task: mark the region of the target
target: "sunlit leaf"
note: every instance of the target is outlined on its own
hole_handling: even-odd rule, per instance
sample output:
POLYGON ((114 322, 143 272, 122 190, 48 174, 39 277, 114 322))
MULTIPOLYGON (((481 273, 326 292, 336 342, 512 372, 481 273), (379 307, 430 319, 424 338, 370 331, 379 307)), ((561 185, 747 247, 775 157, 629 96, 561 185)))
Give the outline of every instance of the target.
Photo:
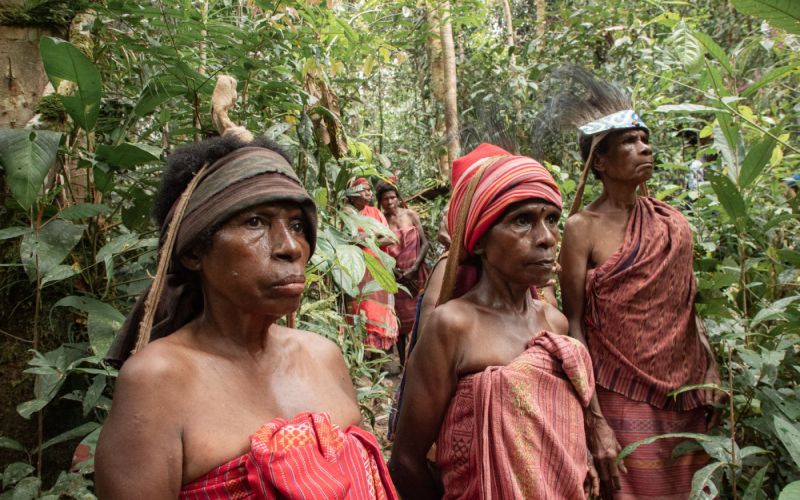
POLYGON ((80 241, 86 226, 74 224, 55 218, 42 227, 38 233, 32 233, 25 236, 20 246, 21 260, 27 274, 32 281, 36 279, 37 275, 44 276, 49 273, 67 257, 74 246, 80 241))
POLYGON ((776 414, 773 418, 773 422, 775 429, 775 433, 789 453, 794 462, 796 467, 800 468, 800 431, 791 423, 776 414))
POLYGON ((87 327, 92 349, 97 355, 105 355, 116 333, 124 322, 125 316, 112 306, 93 298, 85 296, 69 296, 61 299, 52 307, 72 307, 88 314, 87 327))
POLYGON ((739 186, 743 189, 749 187, 758 177, 767 165, 769 161, 776 143, 775 137, 780 133, 776 130, 772 130, 770 134, 764 136, 762 140, 752 146, 744 158, 739 175, 739 186))
POLYGON ((87 131, 93 130, 98 119, 101 96, 101 78, 99 70, 83 53, 70 43, 62 39, 51 37, 42 37, 39 46, 41 57, 49 79, 55 89, 59 90, 59 84, 63 81, 71 82, 77 85, 77 89, 72 93, 65 95, 60 95, 61 101, 76 124, 87 131))
POLYGON ((800 481, 795 481, 784 487, 779 496, 777 500, 797 500, 800 496, 800 481))
POLYGON ((30 209, 35 201, 47 174, 55 161, 62 133, 43 130, 13 129, 0 129, 0 161, 5 171, 6 181, 15 200, 26 210, 30 209))
POLYGON ((800 35, 800 3, 795 0, 733 0, 733 4, 736 9, 743 13, 764 19, 772 26, 783 29, 792 34, 800 35))

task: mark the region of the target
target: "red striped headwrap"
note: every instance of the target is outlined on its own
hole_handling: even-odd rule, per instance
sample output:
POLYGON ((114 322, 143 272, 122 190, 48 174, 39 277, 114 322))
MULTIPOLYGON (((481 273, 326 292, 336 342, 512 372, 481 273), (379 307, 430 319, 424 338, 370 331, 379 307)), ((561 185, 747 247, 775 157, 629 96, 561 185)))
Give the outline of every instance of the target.
POLYGON ((471 254, 476 244, 484 233, 489 230, 500 215, 512 204, 523 200, 540 199, 562 208, 562 199, 559 189, 553 177, 540 163, 530 157, 507 155, 495 155, 481 158, 465 169, 454 186, 448 217, 448 228, 451 235, 455 235, 460 213, 466 208, 467 211, 461 244, 462 257, 471 254), (472 177, 479 176, 471 197, 469 195, 472 177))

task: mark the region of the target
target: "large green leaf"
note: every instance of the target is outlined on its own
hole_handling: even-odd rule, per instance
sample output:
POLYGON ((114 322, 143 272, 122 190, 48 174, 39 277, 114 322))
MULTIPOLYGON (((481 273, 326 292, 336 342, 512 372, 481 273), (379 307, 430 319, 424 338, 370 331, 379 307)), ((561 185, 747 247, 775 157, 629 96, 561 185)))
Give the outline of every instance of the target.
POLYGON ((635 442, 628 445, 621 450, 616 461, 620 461, 622 460, 634 452, 640 446, 649 444, 662 439, 667 439, 678 438, 695 440, 701 442, 710 440, 712 437, 705 434, 693 433, 668 433, 647 438, 635 442))
POLYGON ((691 489, 690 500, 703 500, 715 498, 718 491, 713 479, 719 469, 728 465, 724 462, 712 462, 695 472, 691 485, 691 489), (710 494, 706 494, 705 489, 708 489, 710 494))
MULTIPOLYGON (((44 442, 41 447, 42 450, 46 449, 56 444, 80 438, 83 438, 100 427, 100 424, 96 422, 88 422, 62 433, 44 442)), ((33 449, 34 453, 39 449, 33 449)))
POLYGON ((35 471, 34 467, 27 463, 21 462, 16 462, 8 465, 5 469, 2 476, 3 482, 3 488, 7 488, 10 486, 15 484, 35 471))
POLYGON ((703 55, 703 49, 699 41, 696 39, 683 21, 680 21, 673 29, 672 35, 667 39, 667 43, 675 59, 681 63, 685 68, 690 70, 697 67, 702 61, 703 55))
POLYGON ((364 255, 366 266, 373 278, 381 287, 385 291, 392 294, 397 293, 398 288, 395 280, 391 272, 376 258, 370 254, 365 252, 364 255))
POLYGON ((48 172, 55 161, 62 133, 42 130, 16 129, 0 129, 0 162, 5 170, 6 181, 14 198, 25 210, 29 210, 33 204, 48 172))
POLYGON ((796 0, 733 0, 734 7, 742 13, 765 19, 772 26, 783 29, 790 33, 796 34, 800 34, 800 3, 796 0))
POLYGON ((97 159, 115 167, 129 168, 138 165, 150 163, 159 162, 162 151, 161 148, 145 144, 123 143, 116 146, 102 145, 98 146, 95 155, 97 159))
POLYGON ((79 242, 86 227, 58 219, 54 219, 43 226, 38 233, 34 232, 25 236, 20 246, 21 260, 27 274, 32 281, 36 279, 38 270, 39 276, 43 277, 47 275, 67 257, 74 246, 79 242))
POLYGON ((776 435, 787 450, 795 463, 796 467, 800 468, 800 431, 791 423, 777 415, 773 417, 773 421, 776 435))
POLYGON ((23 445, 17 441, 10 438, 5 438, 7 437, 0 436, 0 448, 13 450, 25 452, 26 451, 23 445))
POLYGON ((779 496, 777 500, 797 500, 800 496, 800 481, 795 481, 784 487, 779 496))
POLYGON ((729 75, 733 75, 734 72, 730 60, 725 52, 711 37, 704 33, 700 32, 691 32, 695 38, 722 66, 729 75))
POLYGON ((13 491, 13 495, 9 497, 12 500, 33 500, 39 496, 41 485, 41 481, 38 477, 28 476, 19 481, 13 491))
POLYGON ((61 299, 52 307, 72 307, 88 314, 87 326, 91 347, 95 354, 103 356, 108 350, 116 332, 123 324, 125 316, 112 306, 90 297, 72 295, 61 299))
POLYGON ((73 120, 84 130, 89 131, 94 128, 98 118, 101 96, 101 76, 99 71, 93 63, 78 49, 67 41, 52 37, 43 37, 40 41, 39 47, 43 63, 49 79, 55 89, 59 89, 59 82, 66 81, 72 82, 78 86, 73 94, 60 96, 62 103, 73 120))
POLYGON ((759 80, 748 87, 739 94, 743 97, 749 97, 759 89, 772 82, 783 78, 799 70, 800 68, 800 64, 796 64, 789 66, 781 66, 773 69, 763 76, 759 80))
POLYGON ((737 228, 742 229, 747 216, 747 210, 745 202, 734 183, 727 176, 714 172, 708 172, 708 177, 712 187, 725 211, 737 227, 737 228))
POLYGON ((746 188, 756 180, 770 160, 776 141, 775 137, 780 134, 777 130, 773 130, 771 134, 766 136, 759 142, 752 146, 744 158, 739 175, 739 185, 742 189, 746 188))
POLYGON ((350 296, 358 296, 358 290, 357 286, 362 279, 366 270, 365 262, 363 257, 364 253, 358 246, 344 244, 335 246, 336 256, 336 264, 332 272, 333 279, 341 289, 350 296))
POLYGON ((744 500, 763 500, 764 496, 762 492, 762 487, 765 475, 770 465, 766 465, 753 475, 748 484, 741 499, 744 500))

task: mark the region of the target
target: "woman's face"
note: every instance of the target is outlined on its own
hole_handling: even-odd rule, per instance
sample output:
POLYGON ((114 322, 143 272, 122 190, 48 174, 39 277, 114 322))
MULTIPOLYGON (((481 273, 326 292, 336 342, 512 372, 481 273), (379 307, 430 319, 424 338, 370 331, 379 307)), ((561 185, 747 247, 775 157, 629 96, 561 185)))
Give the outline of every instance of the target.
POLYGON ((372 189, 368 186, 364 186, 364 188, 359 192, 349 197, 350 201, 359 211, 371 203, 372 199, 372 189))
POLYGON ((246 209, 231 218, 212 238, 210 249, 199 257, 191 257, 184 261, 184 265, 200 273, 207 300, 216 300, 227 302, 232 309, 231 313, 237 312, 279 317, 295 311, 299 306, 300 298, 305 286, 305 267, 310 255, 310 245, 306 238, 306 221, 298 204, 291 202, 277 202, 258 205, 246 209))
POLYGON ((606 140, 609 141, 606 152, 598 156, 595 162, 595 169, 601 172, 601 178, 637 184, 644 182, 652 176, 654 163, 652 148, 649 144, 649 133, 643 129, 630 129, 611 134, 606 140))
POLYGON ((560 238, 558 224, 562 210, 553 205, 538 199, 530 199, 511 205, 481 240, 479 253, 484 269, 491 269, 509 282, 518 283, 528 286, 544 286, 553 277, 556 261, 556 246, 560 238))
POLYGON ((381 207, 384 212, 392 212, 396 211, 398 204, 398 197, 396 192, 390 190, 383 193, 381 197, 380 202, 381 207))

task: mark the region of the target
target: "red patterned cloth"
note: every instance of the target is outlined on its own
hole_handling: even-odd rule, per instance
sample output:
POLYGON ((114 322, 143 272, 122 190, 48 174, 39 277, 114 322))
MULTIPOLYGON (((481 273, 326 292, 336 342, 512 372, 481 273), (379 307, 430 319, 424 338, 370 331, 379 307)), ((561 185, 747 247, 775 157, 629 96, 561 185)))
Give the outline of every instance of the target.
MULTIPOLYGON (((663 500, 686 500, 691 492, 691 483, 694 473, 708 463, 709 457, 701 450, 688 453, 673 460, 672 451, 682 439, 662 439, 650 444, 641 446, 631 455, 624 460, 628 473, 620 475, 621 489, 612 493, 613 499, 634 500, 649 498, 663 500)), ((660 409, 646 403, 635 401, 597 386, 597 394, 604 416, 615 432, 616 437, 622 447, 654 435, 678 432, 704 433, 707 429, 704 408, 698 408, 688 411, 677 411, 660 409)))
POLYGON ((583 345, 572 338, 547 332, 540 332, 529 341, 525 352, 504 367, 489 367, 482 372, 463 377, 459 382, 438 435, 436 461, 441 470, 446 499, 583 499, 583 483, 588 471, 583 411, 590 401, 594 390, 594 382, 589 354, 583 345))
POLYGON ((492 227, 497 218, 513 203, 531 199, 542 199, 560 208, 562 204, 561 194, 555 181, 547 169, 529 156, 486 156, 465 169, 454 186, 448 214, 448 229, 451 236, 457 235, 456 228, 461 212, 466 208, 468 212, 463 241, 453 241, 452 245, 461 244, 464 250, 463 256, 470 254, 481 236, 492 227), (467 200, 470 181, 488 161, 488 164, 471 199, 467 200))
POLYGON ((194 500, 238 499, 341 499, 356 500, 367 499, 392 500, 398 497, 390 478, 378 444, 373 435, 354 426, 349 427, 343 432, 331 422, 327 414, 302 413, 290 422, 276 418, 260 428, 251 438, 251 451, 218 467, 199 479, 182 487, 179 498, 194 500))
MULTIPOLYGON (((398 340, 398 322, 395 313, 393 295, 383 290, 379 290, 361 295, 360 300, 356 299, 352 301, 353 315, 359 315, 363 311, 366 321, 367 338, 365 340, 366 345, 382 349, 390 349, 398 340)), ((360 211, 360 215, 372 218, 388 227, 388 223, 381 211, 374 207, 367 205, 360 211)), ((368 269, 359 285, 359 290, 363 290, 367 283, 374 280, 368 269)), ((377 258, 371 250, 365 247, 363 251, 377 258)))
POLYGON ((681 212, 653 198, 639 197, 629 219, 623 244, 607 261, 587 274, 585 320, 588 331, 588 343, 598 385, 634 400, 648 403, 662 409, 689 410, 705 404, 699 391, 684 392, 676 399, 667 396, 669 392, 682 386, 703 382, 709 361, 697 333, 694 317, 695 279, 693 273, 693 249, 691 229, 681 212))
MULTIPOLYGON (((417 298, 422 287, 426 282, 428 270, 423 261, 415 275, 409 280, 403 280, 402 284, 406 286, 413 295, 400 291, 394 295, 395 299, 395 307, 400 326, 399 331, 401 335, 406 335, 411 331, 416 315, 417 298)), ((386 252, 396 259, 396 268, 401 271, 411 269, 418 258, 421 247, 421 240, 415 225, 394 230, 399 242, 398 244, 389 246, 386 252)))

